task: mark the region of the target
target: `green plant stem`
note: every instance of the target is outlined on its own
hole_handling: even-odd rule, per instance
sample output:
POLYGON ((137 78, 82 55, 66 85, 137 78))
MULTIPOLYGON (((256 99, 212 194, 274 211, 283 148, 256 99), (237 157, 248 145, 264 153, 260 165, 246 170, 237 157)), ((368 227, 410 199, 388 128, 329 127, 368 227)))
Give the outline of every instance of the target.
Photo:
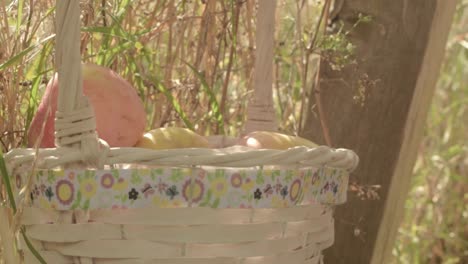
POLYGON ((2 178, 7 192, 8 198, 10 205, 13 210, 14 213, 16 213, 17 209, 16 204, 14 198, 13 192, 11 186, 10 178, 9 178, 6 166, 6 164, 3 157, 3 153, 1 149, 0 150, 0 173, 2 174, 2 178))
MULTIPOLYGON (((3 157, 3 153, 0 148, 0 171, 7 193, 9 202, 14 214, 18 213, 17 212, 17 208, 11 186, 10 178, 7 170, 5 161, 3 157)), ((20 231, 24 240, 25 241, 28 248, 41 264, 47 264, 47 263, 40 254, 34 247, 30 241, 26 234, 26 230, 23 226, 20 231)))

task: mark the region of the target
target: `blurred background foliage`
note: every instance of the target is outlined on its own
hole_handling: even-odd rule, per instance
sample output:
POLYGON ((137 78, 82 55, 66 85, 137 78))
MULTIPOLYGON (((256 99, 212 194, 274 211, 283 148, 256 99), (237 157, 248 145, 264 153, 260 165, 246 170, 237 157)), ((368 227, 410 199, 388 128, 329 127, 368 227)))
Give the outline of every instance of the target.
MULTIPOLYGON (((108 66, 132 83, 143 100, 148 114, 148 128, 171 125, 189 127, 203 135, 224 134, 237 136, 244 123, 246 106, 252 90, 252 72, 255 50, 255 0, 236 1, 174 0, 82 0, 82 60, 108 66)), ((413 186, 406 204, 406 215, 394 248, 395 263, 468 263, 468 132, 468 1, 460 0, 447 49, 446 58, 427 123, 425 137, 421 145, 414 173, 413 186)), ((45 86, 52 75, 54 62, 54 0, 0 0, 0 142, 3 152, 15 147, 25 146, 25 133, 38 105, 45 86)), ((281 131, 294 135, 300 130, 304 107, 314 82, 320 52, 328 50, 339 51, 340 56, 328 59, 337 70, 345 63, 353 63, 352 53, 354 47, 346 41, 346 32, 326 36, 318 27, 323 1, 309 0, 279 0, 277 17, 274 74, 274 100, 281 131)), ((369 22, 369 18, 361 18, 363 23, 369 22)), ((358 95, 350 100, 360 100, 358 95)))
POLYGON ((451 32, 447 45, 445 59, 438 82, 432 105, 426 123, 425 134, 414 169, 414 176, 412 180, 412 187, 406 202, 406 212, 393 252, 396 257, 396 263, 468 263, 468 1, 459 1, 451 32))

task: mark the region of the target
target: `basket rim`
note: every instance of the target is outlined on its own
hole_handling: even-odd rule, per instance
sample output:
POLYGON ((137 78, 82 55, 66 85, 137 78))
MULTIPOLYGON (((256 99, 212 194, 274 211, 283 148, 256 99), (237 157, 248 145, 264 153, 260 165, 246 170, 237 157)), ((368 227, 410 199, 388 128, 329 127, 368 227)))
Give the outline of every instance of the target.
MULTIPOLYGON (((270 149, 258 149, 242 146, 232 146, 224 148, 183 148, 158 150, 130 147, 104 148, 97 158, 101 160, 99 168, 104 168, 104 165, 130 164, 143 165, 185 167, 208 166, 225 168, 234 167, 245 167, 274 166, 299 168, 310 167, 327 167, 346 170, 350 172, 356 169, 360 159, 354 151, 341 148, 336 149, 326 146, 311 147, 299 146, 284 150, 270 149)), ((37 169, 48 169, 66 166, 72 162, 82 160, 82 152, 77 149, 65 147, 37 149, 12 149, 3 156, 11 170, 25 164, 31 164, 37 160, 37 169)), ((86 163, 81 163, 77 166, 86 167, 86 163)))

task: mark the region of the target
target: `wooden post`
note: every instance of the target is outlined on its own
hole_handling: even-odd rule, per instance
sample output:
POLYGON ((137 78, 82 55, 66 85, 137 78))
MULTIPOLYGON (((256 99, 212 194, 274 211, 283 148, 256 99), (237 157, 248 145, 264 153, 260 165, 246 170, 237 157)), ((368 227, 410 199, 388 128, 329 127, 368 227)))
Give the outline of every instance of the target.
MULTIPOLYGON (((337 208, 335 217, 336 229, 335 245, 325 252, 325 263, 387 263, 403 213, 405 200, 409 188, 412 169, 422 134, 423 128, 444 53, 444 49, 456 4, 456 0, 374 0, 344 1, 337 18, 343 21, 346 30, 352 28, 360 13, 372 16, 372 22, 358 25, 349 36, 351 42, 356 45, 357 64, 348 66, 341 71, 333 71, 326 61, 321 66, 321 99, 334 146, 354 149, 360 157, 360 165, 349 180, 363 186, 380 185, 378 200, 358 197, 357 192, 350 192, 347 203, 337 208)), ((310 109, 302 135, 319 143, 324 143, 319 121, 315 118, 310 109)), ((309 101, 314 102, 313 92, 309 101)))
POLYGON ((445 52, 445 46, 455 10, 457 0, 438 0, 428 39, 426 50, 415 88, 413 99, 411 103, 403 133, 403 140, 399 155, 389 188, 384 211, 373 252, 371 264, 389 263, 390 258, 399 226, 404 214, 404 206, 410 186, 412 173, 417 154, 417 151, 423 135, 423 129, 434 91, 445 52))

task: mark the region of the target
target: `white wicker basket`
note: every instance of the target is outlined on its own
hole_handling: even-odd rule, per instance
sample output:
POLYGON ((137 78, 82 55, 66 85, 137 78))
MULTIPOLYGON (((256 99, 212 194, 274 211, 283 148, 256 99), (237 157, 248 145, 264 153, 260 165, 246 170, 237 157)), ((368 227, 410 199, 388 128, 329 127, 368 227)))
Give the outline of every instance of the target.
MULTIPOLYGON (((0 209, 3 219, 10 218, 10 231, 19 225, 23 225, 36 248, 49 264, 111 264, 144 263, 173 264, 313 264, 322 262, 321 250, 334 244, 332 205, 345 202, 348 175, 357 165, 358 159, 353 151, 322 146, 315 148, 298 147, 287 150, 255 150, 239 147, 212 149, 183 149, 158 151, 135 148, 110 148, 96 136, 94 114, 81 90, 81 81, 79 45, 79 0, 59 0, 57 4, 57 65, 60 78, 58 111, 56 115, 56 149, 15 149, 5 155, 9 171, 19 189, 26 184, 28 193, 18 193, 17 201, 23 205, 15 217, 9 209, 0 209)), ((265 104, 261 99, 271 97, 271 68, 258 73, 262 65, 272 65, 273 25, 276 0, 259 0, 257 44, 258 48, 256 67, 256 99, 251 106, 248 125, 250 130, 275 126, 270 112, 271 102, 267 101, 266 112, 258 115, 256 111, 263 111, 265 104)), ((40 263, 20 242, 26 264, 40 263)), ((3 246, 13 248, 13 242, 5 238, 12 234, 1 228, 3 246)), ((7 264, 19 263, 15 257, 5 254, 7 264)))

